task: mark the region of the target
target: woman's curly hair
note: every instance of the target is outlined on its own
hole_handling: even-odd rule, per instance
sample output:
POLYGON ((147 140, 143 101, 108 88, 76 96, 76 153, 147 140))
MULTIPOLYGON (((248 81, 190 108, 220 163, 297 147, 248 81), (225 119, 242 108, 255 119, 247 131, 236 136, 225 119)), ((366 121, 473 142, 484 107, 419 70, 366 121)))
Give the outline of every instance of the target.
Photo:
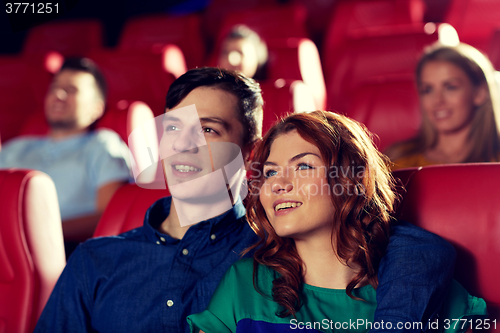
POLYGON ((366 277, 371 285, 376 288, 378 284, 377 273, 380 261, 385 252, 389 240, 395 194, 393 190, 393 180, 388 167, 388 159, 375 148, 370 135, 364 126, 344 116, 330 112, 316 111, 309 113, 293 114, 281 120, 270 129, 256 149, 251 168, 250 194, 247 203, 247 216, 250 224, 260 238, 259 242, 246 251, 256 249, 254 256, 254 285, 257 290, 257 270, 259 264, 269 267, 278 273, 276 278, 273 282, 272 297, 283 309, 276 315, 283 317, 296 314, 301 305, 299 293, 303 282, 303 263, 296 250, 294 240, 290 238, 281 238, 276 234, 267 217, 259 198, 260 189, 264 181, 263 166, 269 155, 272 143, 279 136, 296 130, 302 138, 318 147, 327 170, 349 170, 349 172, 327 172, 327 179, 330 189, 342 187, 343 191, 330 191, 335 212, 332 218, 332 246, 337 256, 349 266, 356 265, 360 270, 346 287, 346 293, 355 300, 352 292, 356 285, 366 277))

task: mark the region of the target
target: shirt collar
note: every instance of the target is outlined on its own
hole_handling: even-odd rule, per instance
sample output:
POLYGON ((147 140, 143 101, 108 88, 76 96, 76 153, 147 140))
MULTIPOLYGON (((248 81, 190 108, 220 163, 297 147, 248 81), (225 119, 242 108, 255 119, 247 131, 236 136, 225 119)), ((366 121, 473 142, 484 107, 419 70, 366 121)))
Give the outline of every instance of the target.
MULTIPOLYGON (((240 197, 236 203, 231 209, 220 215, 200 222, 191 226, 188 231, 206 229, 210 235, 216 235, 211 239, 215 241, 222 238, 227 234, 232 232, 235 228, 240 227, 240 223, 235 223, 244 217, 246 212, 240 197)), ((170 236, 160 232, 158 229, 163 221, 169 216, 172 199, 170 196, 157 200, 146 212, 144 220, 144 228, 146 237, 151 241, 156 243, 159 239, 163 239, 166 243, 175 244, 181 241, 170 236)))

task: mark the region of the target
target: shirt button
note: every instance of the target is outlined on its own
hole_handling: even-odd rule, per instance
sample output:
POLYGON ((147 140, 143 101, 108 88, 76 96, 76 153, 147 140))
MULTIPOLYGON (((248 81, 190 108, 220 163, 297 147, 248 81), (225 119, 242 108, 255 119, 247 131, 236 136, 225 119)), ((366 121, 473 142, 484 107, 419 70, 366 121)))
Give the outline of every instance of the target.
POLYGON ((169 300, 168 299, 167 304, 168 307, 172 307, 174 304, 175 303, 171 300, 169 300))
POLYGON ((156 241, 156 244, 160 245, 160 242, 158 241, 156 241))
POLYGON ((214 234, 213 234, 210 236, 211 240, 215 240, 216 239, 216 235, 214 234))
POLYGON ((182 252, 183 255, 188 255, 189 252, 188 249, 183 249, 182 252))
POLYGON ((164 237, 160 237, 161 242, 165 242, 165 238, 164 237))

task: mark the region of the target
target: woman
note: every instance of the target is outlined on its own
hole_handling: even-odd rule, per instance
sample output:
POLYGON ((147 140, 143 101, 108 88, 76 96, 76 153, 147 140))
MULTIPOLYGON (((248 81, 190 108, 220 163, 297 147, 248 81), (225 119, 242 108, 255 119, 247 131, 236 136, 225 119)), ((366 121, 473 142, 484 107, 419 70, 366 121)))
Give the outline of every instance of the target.
POLYGON ((422 113, 422 123, 419 133, 415 138, 395 145, 386 152, 394 163, 393 169, 438 164, 473 162, 488 162, 499 161, 500 153, 500 108, 498 92, 494 77, 494 69, 488 59, 480 52, 471 46, 462 43, 454 47, 436 44, 423 56, 416 68, 416 77, 422 113))
MULTIPOLYGON (((308 328, 330 332, 342 329, 352 332, 365 332, 378 326, 373 321, 376 304, 377 270, 389 239, 395 195, 392 189, 392 181, 384 156, 376 150, 368 134, 361 125, 343 116, 327 112, 317 111, 307 114, 293 114, 270 129, 257 149, 253 165, 252 194, 249 199, 247 212, 249 221, 260 237, 253 259, 242 260, 233 265, 222 280, 206 311, 188 317, 193 331, 218 332, 282 332, 300 328, 308 328)), ((453 284, 448 299, 448 306, 443 318, 461 318, 466 312, 470 315, 484 315, 486 311, 484 301, 471 296, 458 284, 453 284)))

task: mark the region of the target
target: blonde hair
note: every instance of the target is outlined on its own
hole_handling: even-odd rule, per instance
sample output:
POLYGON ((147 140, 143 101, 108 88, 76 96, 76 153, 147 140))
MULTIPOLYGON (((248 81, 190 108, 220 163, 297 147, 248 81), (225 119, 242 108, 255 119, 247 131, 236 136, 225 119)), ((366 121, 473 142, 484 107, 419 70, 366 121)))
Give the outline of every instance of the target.
MULTIPOLYGON (((443 61, 453 64, 464 71, 474 87, 479 87, 483 85, 487 88, 487 95, 483 103, 475 109, 469 139, 474 147, 463 162, 489 162, 497 160, 500 152, 500 103, 497 84, 495 80, 495 69, 487 57, 475 48, 467 44, 461 43, 456 46, 445 46, 437 42, 427 49, 416 68, 416 76, 417 86, 421 85, 421 72, 427 63, 433 61, 443 61)), ((398 143, 389 148, 386 153, 394 160, 411 155, 425 152, 437 144, 437 132, 425 115, 423 115, 421 127, 417 136, 404 142, 398 143)))

